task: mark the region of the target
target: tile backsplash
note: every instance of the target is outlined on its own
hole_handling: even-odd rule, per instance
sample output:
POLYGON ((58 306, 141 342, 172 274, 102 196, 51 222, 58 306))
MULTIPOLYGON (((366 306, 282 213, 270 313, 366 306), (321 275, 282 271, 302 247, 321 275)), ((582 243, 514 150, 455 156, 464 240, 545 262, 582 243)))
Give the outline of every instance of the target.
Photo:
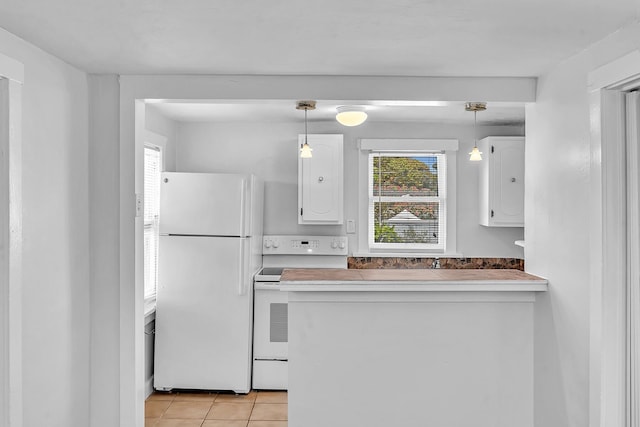
POLYGON ((406 268, 410 269, 429 268, 456 269, 515 269, 524 271, 524 260, 515 258, 422 258, 400 257, 348 257, 347 261, 349 269, 395 269, 406 268))

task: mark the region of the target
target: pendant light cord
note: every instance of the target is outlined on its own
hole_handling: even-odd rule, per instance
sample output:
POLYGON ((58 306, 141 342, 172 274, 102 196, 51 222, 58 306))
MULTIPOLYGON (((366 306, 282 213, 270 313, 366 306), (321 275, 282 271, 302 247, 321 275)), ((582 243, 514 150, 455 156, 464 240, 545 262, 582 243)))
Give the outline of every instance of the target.
POLYGON ((305 145, 307 145, 307 113, 308 109, 306 108, 304 109, 305 113, 305 145))
POLYGON ((474 148, 477 148, 477 110, 474 110, 474 148))

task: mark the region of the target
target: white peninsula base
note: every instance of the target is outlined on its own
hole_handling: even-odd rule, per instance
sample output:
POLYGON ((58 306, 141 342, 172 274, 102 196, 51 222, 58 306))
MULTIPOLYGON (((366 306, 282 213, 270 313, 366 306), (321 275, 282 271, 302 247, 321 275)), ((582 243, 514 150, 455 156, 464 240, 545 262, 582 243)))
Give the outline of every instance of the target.
POLYGON ((337 291, 333 285, 323 291, 313 286, 297 286, 294 280, 286 285, 289 296, 289 427, 410 427, 533 427, 533 314, 534 290, 511 291, 427 291, 402 291, 402 285, 396 290, 375 291, 368 284, 359 291, 337 291))

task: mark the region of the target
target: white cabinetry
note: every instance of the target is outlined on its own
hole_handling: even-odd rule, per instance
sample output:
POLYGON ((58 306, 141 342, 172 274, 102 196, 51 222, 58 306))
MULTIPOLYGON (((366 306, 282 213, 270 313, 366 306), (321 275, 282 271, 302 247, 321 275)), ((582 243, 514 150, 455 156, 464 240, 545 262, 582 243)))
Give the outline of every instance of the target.
MULTIPOLYGON (((307 140, 313 151, 311 158, 300 158, 298 149, 298 224, 343 224, 343 135, 337 134, 308 134, 307 140)), ((299 141, 298 148, 304 143, 305 135, 299 135, 299 141)))
POLYGON ((524 167, 525 141, 524 137, 487 137, 478 142, 479 148, 483 155, 483 159, 480 166, 479 186, 480 208, 480 224, 484 226, 499 227, 524 227, 524 167))

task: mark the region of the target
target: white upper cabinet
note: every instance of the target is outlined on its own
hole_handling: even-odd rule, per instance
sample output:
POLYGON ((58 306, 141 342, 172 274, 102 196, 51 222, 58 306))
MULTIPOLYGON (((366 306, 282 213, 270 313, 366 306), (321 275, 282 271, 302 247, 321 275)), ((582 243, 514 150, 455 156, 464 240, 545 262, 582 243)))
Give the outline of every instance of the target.
POLYGON ((299 135, 298 154, 298 224, 331 224, 335 225, 343 223, 343 135, 337 134, 309 134, 306 139, 312 150, 312 158, 300 158, 299 148, 305 142, 305 135, 299 135))
POLYGON ((501 227, 524 227, 524 173, 525 137, 485 137, 478 144, 480 150, 483 154, 483 159, 480 166, 479 184, 480 212, 480 224, 484 226, 501 227))

